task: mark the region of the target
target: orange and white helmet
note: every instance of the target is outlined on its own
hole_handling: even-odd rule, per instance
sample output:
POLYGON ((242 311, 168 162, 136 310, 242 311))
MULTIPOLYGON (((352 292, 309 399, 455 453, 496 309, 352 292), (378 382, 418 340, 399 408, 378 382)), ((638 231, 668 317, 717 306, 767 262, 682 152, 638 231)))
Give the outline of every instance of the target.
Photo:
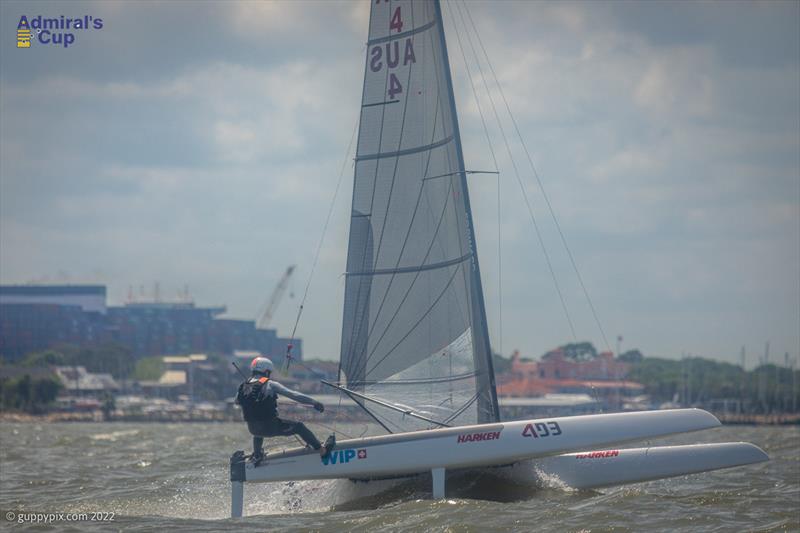
POLYGON ((271 373, 274 369, 274 365, 271 360, 265 357, 257 357, 252 360, 250 367, 252 374, 264 374, 271 373))

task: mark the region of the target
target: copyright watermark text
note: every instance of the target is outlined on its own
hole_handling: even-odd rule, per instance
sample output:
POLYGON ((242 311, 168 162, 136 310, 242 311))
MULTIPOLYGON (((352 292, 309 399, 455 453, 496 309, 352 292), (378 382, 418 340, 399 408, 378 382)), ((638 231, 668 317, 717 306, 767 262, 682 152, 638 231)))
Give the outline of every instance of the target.
POLYGON ((78 513, 60 512, 52 513, 20 512, 9 511, 5 513, 5 519, 9 522, 15 522, 21 524, 29 523, 36 524, 50 524, 58 522, 84 522, 88 521, 101 522, 112 522, 115 518, 115 512, 94 512, 78 513))

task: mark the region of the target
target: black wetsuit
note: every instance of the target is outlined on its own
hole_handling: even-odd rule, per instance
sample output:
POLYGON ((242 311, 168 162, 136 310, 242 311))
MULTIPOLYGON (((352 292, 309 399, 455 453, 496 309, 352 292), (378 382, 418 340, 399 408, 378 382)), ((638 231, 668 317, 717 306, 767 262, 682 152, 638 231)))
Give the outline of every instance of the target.
POLYGON ((254 376, 240 385, 235 402, 241 406, 244 418, 253 437, 254 456, 260 457, 264 437, 285 436, 297 434, 309 445, 317 451, 322 446, 315 436, 302 422, 280 419, 277 413, 277 394, 282 395, 300 403, 313 405, 317 403, 310 397, 289 389, 277 382, 265 377, 254 376))

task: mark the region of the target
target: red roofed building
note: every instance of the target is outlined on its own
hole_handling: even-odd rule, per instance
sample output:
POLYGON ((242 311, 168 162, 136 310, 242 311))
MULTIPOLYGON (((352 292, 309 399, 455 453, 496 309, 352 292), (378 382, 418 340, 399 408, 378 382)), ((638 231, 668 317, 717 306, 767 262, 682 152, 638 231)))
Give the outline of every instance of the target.
POLYGON ((557 393, 583 393, 604 399, 610 405, 621 405, 623 397, 642 395, 644 388, 642 384, 624 380, 630 365, 614 358, 612 353, 604 352, 593 358, 581 362, 566 357, 561 350, 555 350, 545 355, 540 362, 521 360, 518 351, 512 357, 510 372, 499 377, 497 391, 499 396, 512 397, 531 397, 557 393))
POLYGON ((625 377, 629 369, 628 364, 615 358, 612 352, 601 352, 597 357, 584 361, 576 361, 565 356, 562 350, 558 349, 547 353, 537 365, 539 378, 547 379, 608 380, 619 380, 625 377))

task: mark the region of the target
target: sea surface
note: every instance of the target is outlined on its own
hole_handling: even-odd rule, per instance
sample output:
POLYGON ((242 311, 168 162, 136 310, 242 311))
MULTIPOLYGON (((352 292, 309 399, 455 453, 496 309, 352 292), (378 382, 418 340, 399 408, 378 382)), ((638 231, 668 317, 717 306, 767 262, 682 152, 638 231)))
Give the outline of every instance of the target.
MULTIPOLYGON (((527 485, 510 487, 503 481, 487 475, 448 481, 448 499, 430 501, 430 484, 424 480, 354 484, 348 481, 310 481, 245 485, 245 518, 230 519, 229 457, 235 449, 250 450, 250 439, 243 424, 3 423, 0 430, 0 530, 112 531, 432 531, 800 531, 800 430, 796 427, 759 427, 733 426, 650 441, 655 444, 749 441, 761 446, 772 458, 768 462, 727 470, 601 490, 575 491, 554 480, 538 480, 531 466, 527 485), (31 513, 95 513, 95 521, 68 522, 64 516, 47 525, 19 523, 19 516, 31 513)), ((359 435, 364 428, 339 424, 339 432, 359 435)), ((270 443, 275 448, 294 446, 294 440, 283 439, 270 443)), ((310 425, 321 438, 329 433, 328 429, 310 425)))

